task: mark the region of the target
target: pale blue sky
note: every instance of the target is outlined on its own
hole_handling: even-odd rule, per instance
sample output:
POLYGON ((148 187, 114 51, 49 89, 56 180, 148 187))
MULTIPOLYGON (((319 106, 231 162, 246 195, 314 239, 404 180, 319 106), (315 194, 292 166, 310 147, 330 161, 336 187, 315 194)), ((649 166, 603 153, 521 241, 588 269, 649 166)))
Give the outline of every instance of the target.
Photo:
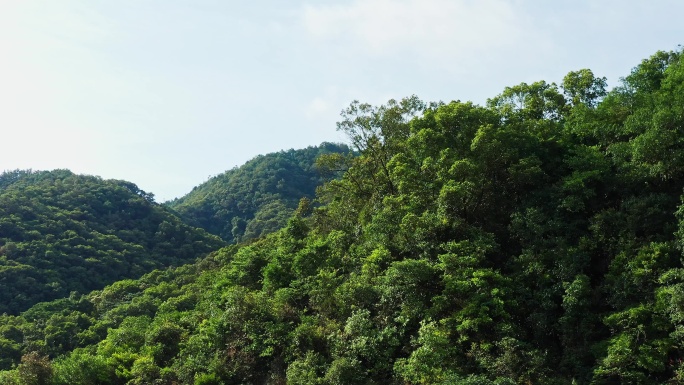
POLYGON ((273 1, 71 0, 0 0, 0 170, 69 168, 74 172, 130 180, 162 201, 184 195, 196 185, 259 154, 345 139, 334 129, 340 111, 354 99, 376 104, 414 94, 426 101, 470 100, 481 104, 511 85, 539 80, 559 83, 567 72, 589 67, 597 76, 606 76, 611 87, 643 59, 660 50, 674 50, 684 42, 684 2, 676 0, 623 1, 441 0, 273 1))

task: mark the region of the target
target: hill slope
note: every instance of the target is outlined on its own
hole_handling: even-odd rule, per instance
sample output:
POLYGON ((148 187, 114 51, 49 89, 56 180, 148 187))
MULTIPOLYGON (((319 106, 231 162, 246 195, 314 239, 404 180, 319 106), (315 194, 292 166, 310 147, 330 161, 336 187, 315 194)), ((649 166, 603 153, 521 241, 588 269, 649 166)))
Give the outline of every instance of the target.
POLYGON ((156 268, 189 262, 221 246, 223 242, 201 230, 187 226, 170 212, 154 202, 152 196, 139 189, 132 183, 114 180, 103 180, 97 177, 76 175, 63 169, 49 172, 16 171, 0 174, 0 313, 17 313, 38 302, 69 296, 72 291, 86 293, 121 279, 137 277, 156 268))
POLYGON ((316 188, 324 181, 314 166, 315 160, 322 154, 350 152, 347 146, 329 143, 324 143, 319 146, 296 150, 283 151, 259 156, 249 161, 242 166, 225 172, 196 187, 185 196, 166 204, 176 211, 187 221, 201 227, 231 243, 256 238, 281 228, 296 208, 300 199, 304 197, 313 198, 316 188))
POLYGON ((679 384, 684 382, 684 262, 684 155, 684 57, 681 52, 659 52, 643 62, 624 79, 622 86, 607 93, 604 80, 587 70, 568 73, 561 87, 543 82, 511 86, 482 106, 459 102, 425 105, 415 97, 377 107, 353 103, 340 124, 360 151, 342 178, 330 181, 320 191, 320 206, 311 212, 299 209, 282 230, 246 245, 231 245, 194 264, 149 274, 139 280, 121 281, 101 291, 38 305, 18 317, 0 316, 0 347, 4 368, 21 360, 16 368, 0 373, 0 384, 107 385, 336 384, 485 385, 538 384, 679 384))

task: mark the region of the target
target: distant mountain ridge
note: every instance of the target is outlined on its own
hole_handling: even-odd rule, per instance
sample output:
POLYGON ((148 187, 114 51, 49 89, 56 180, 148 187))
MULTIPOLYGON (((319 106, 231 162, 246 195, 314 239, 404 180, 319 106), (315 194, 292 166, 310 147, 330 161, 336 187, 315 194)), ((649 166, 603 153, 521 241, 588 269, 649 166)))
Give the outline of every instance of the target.
POLYGON ((324 180, 314 165, 316 160, 321 154, 340 153, 349 153, 350 149, 346 145, 329 143, 319 145, 297 150, 292 149, 258 156, 239 167, 234 168, 214 177, 198 186, 185 196, 165 203, 189 223, 201 227, 231 243, 257 238, 282 228, 297 206, 302 197, 313 198, 316 189, 324 180))
POLYGON ((67 170, 41 171, 37 172, 16 170, 0 174, 0 313, 17 313, 39 302, 65 297, 74 291, 86 293, 125 278, 134 278, 155 269, 190 262, 223 245, 221 240, 201 230, 188 226, 166 208, 154 202, 153 195, 141 190, 133 183, 116 180, 106 180, 93 176, 77 175, 67 170))

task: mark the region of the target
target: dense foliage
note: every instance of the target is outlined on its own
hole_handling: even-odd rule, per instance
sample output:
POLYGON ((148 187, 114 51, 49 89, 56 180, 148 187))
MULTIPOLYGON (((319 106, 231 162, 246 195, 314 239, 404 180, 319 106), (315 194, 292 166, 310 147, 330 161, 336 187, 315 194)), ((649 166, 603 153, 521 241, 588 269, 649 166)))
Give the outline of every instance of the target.
POLYGON ((313 208, 304 200, 282 230, 250 244, 226 247, 193 265, 150 273, 142 279, 119 282, 101 291, 36 306, 19 316, 6 316, 0 324, 0 349, 4 365, 13 369, 0 373, 0 383, 70 385, 197 384, 674 384, 684 382, 684 269, 681 262, 684 249, 684 57, 681 52, 659 52, 636 67, 620 86, 607 93, 604 80, 587 70, 568 73, 561 86, 540 82, 507 88, 485 106, 456 102, 426 105, 415 97, 377 107, 353 102, 337 127, 348 134, 360 157, 327 156, 318 163, 332 169, 347 169, 342 178, 331 180, 319 192, 320 206, 313 208))
POLYGON ((191 262, 224 244, 218 238, 184 224, 174 215, 154 202, 152 196, 128 182, 76 175, 66 170, 57 170, 49 172, 13 171, 0 174, 0 313, 16 314, 39 302, 69 296, 72 291, 86 293, 125 278, 136 278, 154 269, 171 265, 191 262))
POLYGON ((167 205, 177 211, 187 222, 199 226, 231 243, 239 242, 257 238, 282 228, 297 207, 298 202, 302 197, 313 198, 317 187, 321 185, 326 175, 321 174, 315 166, 316 159, 322 154, 349 154, 348 146, 323 142, 320 146, 296 150, 283 151, 259 156, 238 167, 216 176, 196 187, 184 197, 171 201, 167 205))

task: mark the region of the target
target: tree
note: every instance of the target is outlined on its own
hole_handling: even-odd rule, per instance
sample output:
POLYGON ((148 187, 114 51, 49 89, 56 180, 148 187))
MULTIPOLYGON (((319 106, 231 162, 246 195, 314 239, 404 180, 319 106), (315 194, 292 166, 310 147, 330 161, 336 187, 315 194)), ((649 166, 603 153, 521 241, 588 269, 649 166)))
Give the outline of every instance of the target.
POLYGON ((607 85, 605 77, 599 78, 595 77, 592 71, 588 69, 580 69, 582 70, 569 72, 563 79, 562 88, 569 101, 575 106, 582 104, 591 108, 595 107, 607 93, 606 88, 607 85))
POLYGON ((409 121, 425 109, 425 104, 414 95, 398 102, 392 98, 386 105, 378 107, 356 101, 352 102, 348 108, 341 112, 342 120, 337 123, 337 129, 346 134, 355 150, 363 155, 352 167, 361 168, 364 176, 371 179, 375 185, 375 189, 392 194, 396 192, 388 167, 388 163, 393 156, 398 153, 409 134, 409 121))
POLYGON ((21 362, 17 368, 22 385, 50 385, 51 381, 52 381, 53 371, 51 363, 48 357, 40 355, 38 352, 31 352, 22 356, 21 362))

